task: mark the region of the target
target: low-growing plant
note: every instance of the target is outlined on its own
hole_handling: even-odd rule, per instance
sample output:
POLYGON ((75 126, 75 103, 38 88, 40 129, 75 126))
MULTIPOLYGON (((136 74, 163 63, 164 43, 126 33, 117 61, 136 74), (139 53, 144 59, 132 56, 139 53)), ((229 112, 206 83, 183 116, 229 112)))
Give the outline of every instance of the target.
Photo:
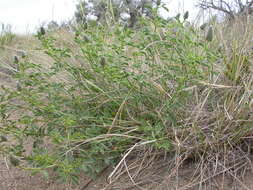
MULTIPOLYGON (((223 59, 223 55, 217 50, 201 39, 193 27, 187 27, 179 21, 168 22, 158 17, 151 19, 142 19, 140 28, 135 30, 116 25, 110 27, 98 25, 88 26, 86 30, 81 29, 76 31, 75 44, 77 49, 56 46, 57 40, 50 35, 38 33, 37 38, 41 41, 42 49, 53 61, 50 68, 31 62, 26 57, 16 63, 19 71, 15 76, 19 85, 18 89, 2 87, 0 108, 1 118, 1 153, 9 155, 10 161, 13 165, 36 172, 41 172, 47 176, 47 171, 52 168, 62 180, 77 182, 79 174, 83 172, 94 177, 107 166, 116 164, 118 160, 129 148, 140 142, 146 142, 157 149, 173 152, 178 149, 189 153, 203 151, 208 147, 213 147, 213 143, 217 143, 218 136, 228 132, 228 124, 236 131, 236 126, 225 118, 221 111, 216 111, 216 105, 239 103, 239 97, 247 91, 246 86, 235 92, 233 87, 227 91, 225 87, 214 89, 216 80, 221 72, 214 66, 217 60, 223 59), (212 137, 214 142, 207 142, 212 137)), ((234 81, 234 85, 243 85, 242 78, 238 78, 232 62, 228 62, 234 69, 226 70, 228 78, 234 81)), ((241 113, 248 113, 247 102, 252 95, 245 96, 240 108, 241 113)), ((234 62, 241 60, 239 55, 235 55, 234 62)), ((245 115, 240 115, 241 119, 246 119, 245 115)), ((246 133, 237 133, 238 137, 246 133)), ((223 143, 228 143, 228 139, 224 139, 223 143)), ((253 87, 249 82, 247 88, 253 87)), ((235 104, 233 109, 238 109, 235 104)))

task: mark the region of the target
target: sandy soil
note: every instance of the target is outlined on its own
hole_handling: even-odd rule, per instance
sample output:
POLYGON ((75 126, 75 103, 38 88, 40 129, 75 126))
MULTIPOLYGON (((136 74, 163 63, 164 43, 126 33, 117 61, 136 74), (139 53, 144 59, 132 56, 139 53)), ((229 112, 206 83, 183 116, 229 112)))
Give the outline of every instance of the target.
POLYGON ((112 172, 112 167, 103 172, 101 176, 97 180, 93 181, 86 177, 81 178, 81 184, 77 186, 72 186, 68 184, 63 184, 58 182, 51 176, 49 181, 37 174, 33 176, 28 173, 16 168, 11 167, 3 157, 0 163, 0 190, 74 190, 175 190, 238 190, 243 189, 249 190, 253 189, 253 173, 249 171, 245 172, 244 179, 233 177, 228 174, 216 176, 205 183, 199 184, 199 181, 194 181, 191 177, 195 170, 196 164, 192 163, 179 169, 177 176, 173 176, 173 171, 168 171, 165 166, 159 170, 155 165, 144 172, 148 175, 142 174, 142 179, 129 176, 133 174, 125 174, 109 185, 108 175, 112 172))

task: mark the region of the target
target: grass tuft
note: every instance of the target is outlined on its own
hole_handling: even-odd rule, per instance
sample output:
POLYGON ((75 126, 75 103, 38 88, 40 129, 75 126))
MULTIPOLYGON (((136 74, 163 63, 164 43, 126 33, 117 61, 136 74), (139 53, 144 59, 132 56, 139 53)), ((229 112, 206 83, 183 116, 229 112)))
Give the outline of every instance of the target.
MULTIPOLYGON (((197 160, 201 163, 210 165, 223 159, 225 164, 219 166, 217 172, 226 172, 229 165, 225 157, 240 149, 246 158, 251 152, 249 146, 245 150, 245 143, 251 138, 253 130, 252 100, 253 96, 252 53, 246 44, 247 38, 252 37, 249 33, 241 40, 232 39, 226 28, 213 27, 206 40, 198 29, 191 26, 186 26, 178 20, 168 22, 158 18, 151 19, 143 19, 139 28, 135 30, 116 25, 109 27, 94 24, 86 29, 77 29, 75 36, 68 35, 68 41, 64 41, 61 36, 45 33, 36 35, 42 46, 41 50, 52 60, 45 65, 30 60, 28 55, 15 62, 19 69, 14 77, 19 85, 17 89, 2 86, 0 107, 1 121, 0 135, 7 139, 12 139, 12 144, 1 141, 1 153, 10 155, 19 161, 19 167, 44 174, 52 168, 61 180, 67 181, 78 182, 78 176, 84 172, 94 177, 110 165, 115 165, 115 169, 109 177, 112 182, 115 176, 119 176, 126 159, 133 153, 139 152, 143 153, 149 150, 158 156, 175 155, 176 169, 187 160, 197 160), (32 144, 30 148, 25 147, 28 141, 32 144)), ((202 166, 197 170, 202 174, 210 171, 202 166)), ((148 156, 147 162, 151 163, 157 158, 148 156)), ((210 178, 203 179, 199 177, 201 184, 210 178)))

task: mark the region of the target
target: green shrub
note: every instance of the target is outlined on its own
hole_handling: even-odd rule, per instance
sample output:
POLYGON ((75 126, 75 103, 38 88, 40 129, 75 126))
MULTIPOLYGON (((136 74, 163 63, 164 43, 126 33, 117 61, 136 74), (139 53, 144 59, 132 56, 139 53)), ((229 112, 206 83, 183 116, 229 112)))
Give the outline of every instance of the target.
MULTIPOLYGON (((134 30, 115 25, 111 27, 94 26, 77 32, 75 42, 78 48, 74 49, 56 46, 57 40, 50 36, 38 34, 37 36, 40 41, 46 54, 54 60, 49 69, 37 63, 30 63, 26 57, 16 64, 20 71, 15 76, 20 85, 18 89, 2 87, 0 110, 2 121, 0 131, 2 138, 8 140, 1 143, 1 152, 9 155, 19 161, 19 167, 38 172, 47 172, 51 167, 62 180, 78 182, 78 175, 83 172, 95 177, 106 166, 115 164, 124 152, 138 142, 149 142, 154 148, 174 152, 175 136, 172 129, 190 129, 195 130, 198 126, 194 126, 194 121, 190 126, 189 121, 198 118, 189 111, 198 99, 196 92, 201 92, 206 95, 205 86, 200 81, 213 81, 217 73, 214 67, 215 61, 223 56, 216 49, 210 48, 207 42, 202 43, 197 32, 192 28, 186 27, 178 21, 167 22, 158 18, 153 20, 142 19, 142 28, 134 30), (33 145, 30 152, 27 143, 33 145), (82 61, 72 61, 77 59, 82 61)), ((199 128, 199 133, 195 134, 193 139, 198 138, 200 148, 204 143, 205 136, 199 128)), ((184 133, 182 137, 188 135, 184 133)))

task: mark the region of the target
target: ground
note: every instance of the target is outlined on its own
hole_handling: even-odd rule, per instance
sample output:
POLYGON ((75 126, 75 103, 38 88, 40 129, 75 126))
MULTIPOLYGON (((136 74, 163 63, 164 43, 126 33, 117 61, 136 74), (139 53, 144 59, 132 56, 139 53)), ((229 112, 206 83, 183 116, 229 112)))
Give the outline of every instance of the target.
POLYGON ((181 190, 197 190, 201 189, 212 190, 236 190, 245 189, 249 190, 253 189, 253 173, 249 171, 246 171, 244 179, 229 176, 229 172, 224 175, 220 175, 214 176, 208 183, 199 184, 200 181, 193 181, 191 177, 195 170, 198 163, 189 163, 178 170, 178 175, 173 177, 173 171, 169 171, 164 167, 156 167, 155 165, 146 170, 147 176, 143 173, 138 182, 134 182, 133 177, 131 180, 127 173, 122 174, 117 180, 110 184, 107 176, 112 172, 112 168, 106 169, 97 180, 93 181, 86 177, 82 177, 80 181, 82 183, 76 186, 60 183, 51 176, 49 180, 47 180, 40 175, 30 175, 29 173, 13 167, 9 165, 7 161, 3 158, 0 164, 0 190, 28 190, 32 189, 41 190, 140 190, 138 189, 147 190, 172 190, 176 189, 181 190), (152 167, 155 172, 151 172, 152 167))

